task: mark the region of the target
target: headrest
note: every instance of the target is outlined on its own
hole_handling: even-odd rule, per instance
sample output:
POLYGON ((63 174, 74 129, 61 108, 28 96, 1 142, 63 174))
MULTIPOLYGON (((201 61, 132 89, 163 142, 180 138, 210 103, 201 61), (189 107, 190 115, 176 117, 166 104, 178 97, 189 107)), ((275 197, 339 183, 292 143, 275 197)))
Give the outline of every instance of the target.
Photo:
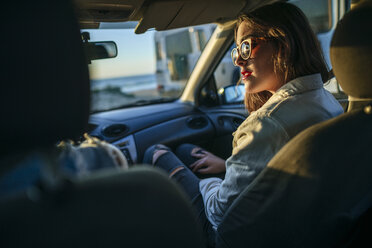
POLYGON ((89 114, 89 76, 81 42, 80 32, 71 2, 67 0, 39 0, 35 1, 21 0, 19 1, 10 1, 2 7, 2 13, 0 18, 2 37, 0 44, 2 58, 0 64, 2 80, 0 94, 0 113, 1 117, 0 128, 1 132, 0 149, 2 154, 5 149, 12 150, 21 150, 52 145, 59 140, 77 137, 82 134, 87 125, 89 114))
POLYGON ((372 30, 371 26, 372 22, 372 6, 368 4, 364 4, 352 10, 344 16, 337 26, 332 39, 330 51, 330 55, 334 73, 343 90, 350 96, 357 98, 372 98, 372 30))

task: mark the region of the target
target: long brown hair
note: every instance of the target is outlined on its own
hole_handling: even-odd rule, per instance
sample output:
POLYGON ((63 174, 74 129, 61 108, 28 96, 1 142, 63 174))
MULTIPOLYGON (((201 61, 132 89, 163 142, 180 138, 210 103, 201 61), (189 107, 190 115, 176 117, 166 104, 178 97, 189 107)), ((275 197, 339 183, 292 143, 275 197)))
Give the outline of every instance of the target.
MULTIPOLYGON (((316 73, 320 73, 324 82, 328 81, 328 70, 325 62, 317 39, 311 28, 307 19, 301 10, 297 7, 291 4, 282 2, 278 2, 257 9, 247 14, 243 14, 239 16, 235 30, 235 41, 237 34, 237 30, 240 24, 243 22, 254 31, 255 35, 270 38, 276 52, 272 57, 274 66, 273 70, 281 81, 284 84, 298 77, 316 73)), ((267 91, 256 93, 246 93, 245 100, 245 105, 249 112, 255 111, 261 107, 273 95, 267 91)))

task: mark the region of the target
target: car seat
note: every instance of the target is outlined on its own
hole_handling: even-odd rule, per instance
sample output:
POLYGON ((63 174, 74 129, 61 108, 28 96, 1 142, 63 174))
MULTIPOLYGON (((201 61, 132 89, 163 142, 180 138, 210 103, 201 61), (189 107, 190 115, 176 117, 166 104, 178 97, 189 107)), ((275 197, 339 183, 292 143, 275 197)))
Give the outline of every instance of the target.
POLYGON ((335 75, 344 91, 352 98, 348 112, 330 120, 313 126, 300 133, 283 147, 262 172, 242 193, 228 210, 217 232, 217 247, 359 247, 365 241, 364 247, 371 247, 371 240, 367 235, 371 229, 372 183, 372 104, 372 30, 370 26, 372 22, 372 6, 365 5, 348 12, 337 26, 332 40, 330 52, 335 75))
MULTIPOLYGON (((0 247, 179 247, 202 247, 203 243, 191 206, 179 188, 162 173, 152 168, 140 168, 121 172, 108 170, 81 178, 69 178, 58 173, 55 151, 55 144, 60 140, 78 138, 87 128, 89 113, 89 78, 87 65, 84 57, 80 33, 72 4, 69 0, 42 0, 30 1, 23 0, 4 4, 0 18, 3 37, 0 42, 2 50, 1 69, 2 81, 0 95, 1 132, 0 147, 0 188, 4 186, 3 182, 4 178, 12 180, 9 176, 18 166, 20 161, 31 154, 39 154, 45 161, 40 167, 48 167, 42 180, 16 194, 0 197, 0 247)), ((27 174, 22 178, 26 179, 31 176, 27 174)))

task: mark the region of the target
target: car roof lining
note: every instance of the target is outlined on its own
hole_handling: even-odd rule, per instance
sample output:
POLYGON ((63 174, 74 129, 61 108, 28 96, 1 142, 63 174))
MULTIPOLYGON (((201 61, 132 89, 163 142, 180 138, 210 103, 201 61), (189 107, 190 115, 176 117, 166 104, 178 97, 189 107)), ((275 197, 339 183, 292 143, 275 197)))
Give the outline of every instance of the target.
POLYGON ((210 23, 221 23, 235 19, 241 12, 249 12, 256 8, 269 3, 277 1, 277 0, 179 0, 75 0, 78 17, 80 22, 81 28, 98 28, 101 22, 114 22, 139 21, 135 31, 138 34, 143 33, 150 29, 156 29, 158 31, 210 23))
POLYGON ((242 10, 245 5, 245 1, 239 0, 232 0, 228 3, 225 1, 216 1, 212 2, 204 1, 184 1, 162 2, 155 2, 148 7, 138 25, 135 31, 137 33, 142 33, 151 28, 155 28, 157 31, 183 27, 186 26, 191 26, 219 21, 225 21, 230 19, 242 10), (163 11, 161 10, 167 9, 167 11, 163 11))

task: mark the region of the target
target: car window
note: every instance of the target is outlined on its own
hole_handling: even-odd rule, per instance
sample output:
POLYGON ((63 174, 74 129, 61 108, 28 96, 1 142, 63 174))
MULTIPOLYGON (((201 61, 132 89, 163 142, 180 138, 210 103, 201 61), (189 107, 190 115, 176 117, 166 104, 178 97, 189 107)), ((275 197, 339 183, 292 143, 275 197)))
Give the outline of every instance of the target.
POLYGON ((228 50, 223 57, 221 61, 214 72, 214 75, 216 83, 217 89, 220 89, 230 85, 237 84, 240 79, 240 72, 239 67, 234 66, 232 62, 231 55, 232 48, 236 47, 234 43, 228 50))
POLYGON ((81 30, 84 32, 89 32, 90 41, 114 41, 117 46, 118 53, 117 57, 108 59, 94 60, 89 64, 89 68, 91 80, 91 93, 92 97, 91 112, 103 111, 128 106, 135 104, 138 105, 175 99, 180 96, 192 70, 196 63, 201 53, 215 28, 215 24, 210 24, 164 31, 148 31, 143 34, 138 35, 134 33, 135 23, 122 29, 91 29, 81 30))
POLYGON ((299 7, 305 14, 308 19, 313 30, 316 34, 325 32, 329 31, 332 27, 333 22, 332 15, 332 0, 310 0, 312 1, 304 0, 292 0, 291 3, 299 7))

